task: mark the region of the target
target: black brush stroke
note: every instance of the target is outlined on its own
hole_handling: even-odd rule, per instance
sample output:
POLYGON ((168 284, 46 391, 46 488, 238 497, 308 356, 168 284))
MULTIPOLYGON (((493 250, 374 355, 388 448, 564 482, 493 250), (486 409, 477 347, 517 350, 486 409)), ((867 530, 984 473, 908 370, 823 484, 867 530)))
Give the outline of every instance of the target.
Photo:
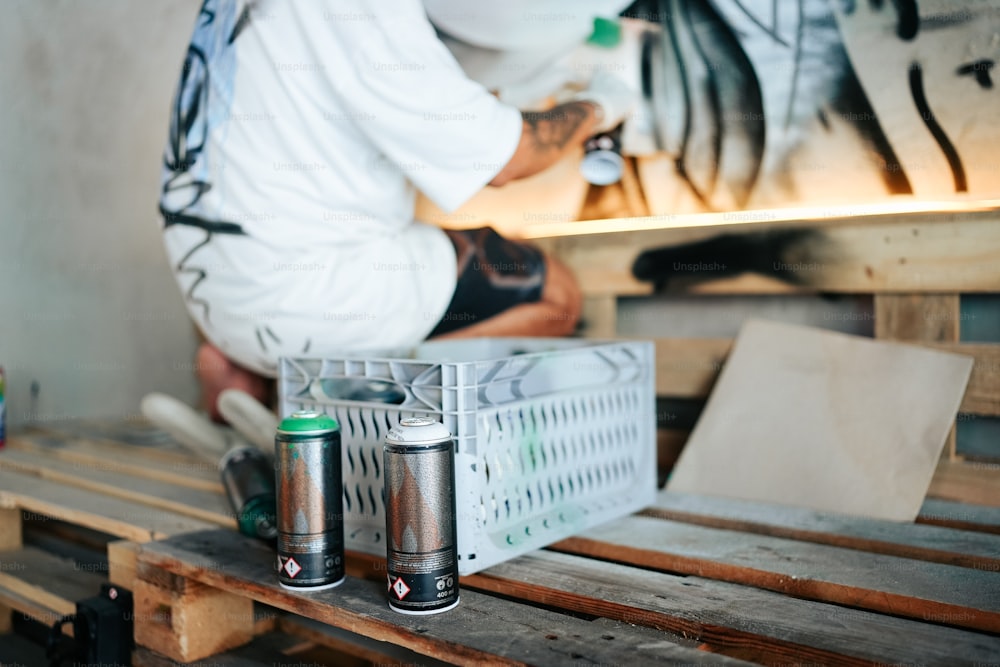
MULTIPOLYGON (((711 123, 714 127, 711 149, 713 155, 711 172, 705 188, 706 197, 710 197, 714 191, 718 180, 721 159, 723 135, 722 114, 716 71, 713 67, 709 67, 707 75, 707 88, 711 123)), ((691 37, 695 50, 700 58, 706 63, 711 62, 698 36, 695 22, 692 17, 691 7, 692 3, 684 3, 682 8, 684 21, 688 25, 691 37)), ((704 20, 706 14, 702 14, 699 19, 704 20)))
POLYGON ((206 238, 202 241, 194 246, 177 262, 175 269, 178 274, 186 273, 193 274, 197 277, 185 294, 186 300, 195 305, 202 307, 204 312, 204 320, 207 326, 210 324, 210 307, 208 302, 194 296, 194 292, 200 283, 207 279, 208 273, 205 269, 194 266, 186 266, 186 262, 190 259, 192 255, 211 241, 212 236, 212 232, 206 230, 206 238))
POLYGON ((909 70, 909 82, 913 100, 925 124, 944 154, 954 177, 956 192, 967 192, 967 177, 959 154, 943 129, 937 121, 928 103, 924 89, 922 68, 919 63, 913 62, 909 70))
POLYGON ((251 19, 250 7, 246 5, 238 18, 228 39, 228 44, 232 44, 239 35, 249 24, 251 19))

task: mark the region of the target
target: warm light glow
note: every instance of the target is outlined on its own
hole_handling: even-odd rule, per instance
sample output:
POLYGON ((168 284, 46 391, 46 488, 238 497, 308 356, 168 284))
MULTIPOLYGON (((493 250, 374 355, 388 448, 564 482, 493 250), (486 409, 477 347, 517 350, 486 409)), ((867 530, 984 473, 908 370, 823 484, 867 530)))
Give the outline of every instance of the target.
POLYGON ((994 211, 1000 213, 1000 200, 963 200, 928 201, 906 200, 854 205, 769 209, 675 215, 662 215, 598 220, 545 223, 524 226, 520 231, 521 238, 541 238, 684 228, 823 220, 827 221, 907 214, 944 214, 994 211))

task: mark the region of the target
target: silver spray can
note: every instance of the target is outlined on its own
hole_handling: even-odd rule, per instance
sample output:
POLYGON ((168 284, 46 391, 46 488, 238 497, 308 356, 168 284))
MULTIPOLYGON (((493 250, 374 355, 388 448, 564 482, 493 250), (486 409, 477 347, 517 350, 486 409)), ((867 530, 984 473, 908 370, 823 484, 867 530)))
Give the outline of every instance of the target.
POLYGON ((386 510, 388 599, 390 608, 405 614, 433 614, 454 608, 459 602, 455 499, 455 443, 450 433, 441 423, 429 418, 418 417, 404 419, 387 433, 384 443, 384 462, 386 510))
POLYGON ((278 580, 283 587, 299 590, 315 590, 333 587, 341 583, 345 575, 344 553, 343 488, 341 458, 341 436, 338 423, 327 415, 312 411, 299 411, 280 422, 275 439, 277 510, 277 526, 278 580))

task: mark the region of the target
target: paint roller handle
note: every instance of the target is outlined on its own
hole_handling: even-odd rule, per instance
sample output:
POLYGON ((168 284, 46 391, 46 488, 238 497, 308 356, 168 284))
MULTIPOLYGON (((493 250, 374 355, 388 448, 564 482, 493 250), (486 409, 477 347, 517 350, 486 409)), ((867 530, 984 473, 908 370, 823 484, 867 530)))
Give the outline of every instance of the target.
POLYGON ((217 405, 220 413, 235 429, 241 435, 268 455, 274 455, 274 441, 278 423, 277 416, 254 398, 244 391, 235 389, 226 389, 219 396, 217 405))
POLYGON ((151 422, 168 433, 184 446, 206 459, 216 463, 232 444, 220 428, 186 404, 172 396, 155 392, 146 395, 141 402, 140 408, 143 415, 151 422))

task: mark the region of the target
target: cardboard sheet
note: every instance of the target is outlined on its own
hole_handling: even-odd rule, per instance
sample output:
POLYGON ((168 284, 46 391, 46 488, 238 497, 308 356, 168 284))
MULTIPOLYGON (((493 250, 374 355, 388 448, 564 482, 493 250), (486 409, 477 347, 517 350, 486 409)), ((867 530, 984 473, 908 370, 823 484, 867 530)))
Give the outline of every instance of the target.
POLYGON ((703 412, 667 484, 668 490, 756 500, 891 520, 911 521, 916 518, 965 390, 973 363, 972 358, 898 343, 882 342, 813 328, 761 321, 745 323, 703 412))

